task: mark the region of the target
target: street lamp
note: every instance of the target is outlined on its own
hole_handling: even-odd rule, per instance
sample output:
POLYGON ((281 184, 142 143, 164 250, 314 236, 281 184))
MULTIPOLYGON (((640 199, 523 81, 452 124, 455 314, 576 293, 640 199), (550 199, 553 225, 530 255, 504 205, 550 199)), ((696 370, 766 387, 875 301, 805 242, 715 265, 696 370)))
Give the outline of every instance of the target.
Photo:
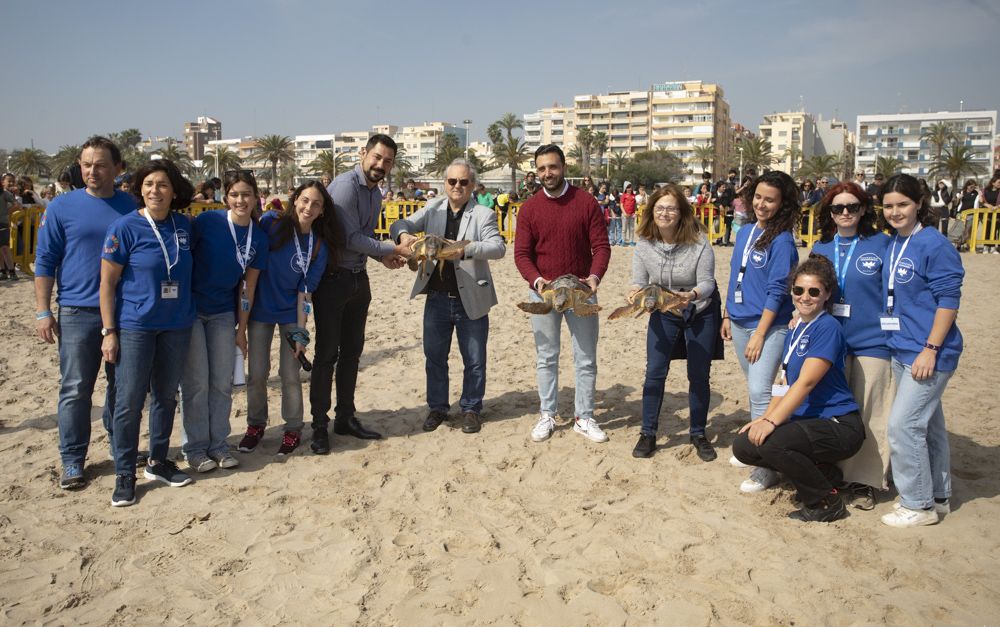
POLYGON ((463 123, 465 127, 466 134, 465 135, 465 159, 468 160, 469 156, 469 127, 472 122, 471 119, 464 119, 463 123))
POLYGON ((743 154, 744 148, 742 145, 737 148, 740 154, 739 176, 738 180, 741 186, 742 185, 742 181, 744 177, 743 166, 743 154))

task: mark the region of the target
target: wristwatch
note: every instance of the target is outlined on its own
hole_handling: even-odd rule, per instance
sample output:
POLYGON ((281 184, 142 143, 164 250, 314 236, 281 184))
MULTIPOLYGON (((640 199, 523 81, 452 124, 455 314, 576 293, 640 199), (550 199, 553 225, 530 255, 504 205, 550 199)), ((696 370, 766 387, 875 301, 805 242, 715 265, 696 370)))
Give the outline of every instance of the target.
POLYGON ((101 330, 102 337, 106 337, 109 335, 117 333, 118 329, 114 327, 103 327, 101 330))

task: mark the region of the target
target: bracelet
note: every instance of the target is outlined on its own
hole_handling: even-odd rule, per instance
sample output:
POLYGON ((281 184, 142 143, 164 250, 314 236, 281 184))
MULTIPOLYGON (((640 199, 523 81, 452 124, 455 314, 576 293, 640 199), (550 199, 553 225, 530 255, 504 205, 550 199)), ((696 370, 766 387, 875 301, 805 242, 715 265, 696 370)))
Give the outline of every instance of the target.
POLYGON ((937 352, 941 349, 941 345, 935 345, 928 342, 925 342, 924 347, 925 348, 929 349, 935 352, 937 352))
POLYGON ((778 425, 766 417, 762 417, 761 419, 767 422, 776 428, 778 425))
POLYGON ((36 322, 53 316, 52 310, 46 310, 41 312, 36 313, 36 322))

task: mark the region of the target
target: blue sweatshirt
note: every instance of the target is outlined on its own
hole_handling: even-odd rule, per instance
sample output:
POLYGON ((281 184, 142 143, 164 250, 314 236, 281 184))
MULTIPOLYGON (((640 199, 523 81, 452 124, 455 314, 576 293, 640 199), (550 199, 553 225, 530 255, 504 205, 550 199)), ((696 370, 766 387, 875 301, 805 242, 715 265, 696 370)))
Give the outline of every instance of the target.
POLYGON ((847 350, 841 326, 831 315, 823 313, 812 321, 811 325, 801 324, 787 334, 782 358, 788 355, 789 347, 795 345, 788 359, 786 374, 788 386, 793 385, 800 375, 803 364, 808 358, 819 358, 831 363, 830 368, 792 415, 792 420, 806 418, 831 418, 860 410, 848 386, 844 371, 847 350))
MULTIPOLYGON (((849 354, 853 355, 889 359, 890 355, 886 334, 881 329, 879 318, 885 306, 882 285, 882 267, 886 260, 886 251, 891 238, 880 232, 868 237, 842 239, 839 243, 840 273, 846 269, 843 294, 837 288, 832 297, 834 303, 844 302, 850 306, 850 317, 836 317, 842 327, 849 354), (852 253, 851 245, 857 241, 852 253)), ((836 263, 835 240, 815 243, 813 251, 828 258, 832 263, 836 263)))
POLYGON ((102 246, 109 227, 114 221, 136 209, 136 201, 132 195, 116 190, 112 198, 97 198, 80 189, 59 196, 52 200, 42 217, 39 225, 35 264, 35 276, 54 277, 58 286, 57 302, 63 306, 86 307, 99 307, 100 262, 102 246))
POLYGON ((116 297, 118 327, 130 330, 175 330, 192 326, 196 314, 192 294, 192 279, 193 258, 190 248, 191 223, 187 216, 173 211, 163 220, 154 222, 166 248, 169 263, 174 264, 168 275, 167 264, 162 248, 146 218, 137 210, 116 220, 107 231, 102 258, 123 266, 116 297), (168 278, 177 283, 178 298, 162 298, 162 285, 168 278))
POLYGON ((743 299, 741 304, 736 303, 737 280, 745 247, 750 237, 756 238, 762 233, 761 229, 753 224, 739 228, 732 257, 726 308, 727 313, 734 322, 743 328, 756 328, 764 309, 769 309, 777 314, 772 325, 786 325, 791 319, 793 307, 788 291, 787 278, 798 262, 798 254, 793 237, 789 232, 781 232, 765 250, 756 250, 751 246, 741 288, 743 299))
MULTIPOLYGON (((235 311, 242 287, 243 270, 237 257, 237 250, 230 231, 227 210, 205 211, 195 218, 193 225, 193 250, 195 269, 192 289, 198 313, 209 315, 235 311)), ((268 248, 268 237, 257 223, 246 227, 233 224, 241 252, 245 255, 248 231, 252 228, 248 267, 262 270, 267 266, 268 248)))
MULTIPOLYGON (((911 237, 904 253, 895 269, 894 306, 892 314, 900 319, 900 330, 887 332, 888 344, 893 357, 909 366, 923 349, 932 328, 937 308, 959 309, 964 269, 958 252, 939 231, 933 228, 923 228, 911 237)), ((957 324, 953 324, 947 335, 937 356, 935 368, 940 371, 948 372, 956 370, 963 347, 963 339, 957 324)), ((883 270, 883 308, 886 302, 893 244, 898 258, 906 239, 897 235, 891 238, 883 270)))
MULTIPOLYGON (((297 322, 297 293, 307 291, 311 294, 318 285, 327 263, 328 252, 321 238, 314 236, 314 256, 309 265, 307 276, 303 277, 304 259, 308 254, 309 236, 296 233, 302 254, 301 259, 298 255, 294 241, 290 239, 279 248, 269 250, 266 267, 260 275, 250 319, 259 322, 283 324, 293 324, 297 322)), ((272 211, 261 216, 260 227, 267 235, 270 248, 278 238, 278 215, 272 211)))

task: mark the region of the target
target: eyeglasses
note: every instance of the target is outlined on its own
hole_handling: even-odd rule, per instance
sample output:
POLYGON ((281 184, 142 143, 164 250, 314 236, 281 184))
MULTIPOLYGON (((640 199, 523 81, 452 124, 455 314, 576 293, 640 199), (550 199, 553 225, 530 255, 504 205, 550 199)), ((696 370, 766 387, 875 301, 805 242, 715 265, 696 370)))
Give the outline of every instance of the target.
POLYGON ((808 295, 814 298, 818 298, 821 294, 820 288, 814 287, 810 287, 807 289, 801 286, 795 286, 791 287, 791 293, 796 296, 801 296, 808 291, 808 295))
POLYGON ((653 213, 661 215, 671 213, 679 213, 680 210, 679 207, 671 207, 657 206, 653 208, 653 213))
POLYGON ((855 214, 861 212, 862 206, 860 203, 852 203, 848 204, 838 204, 830 205, 830 210, 833 215, 843 214, 845 210, 851 214, 855 214))
POLYGON ((464 187, 469 185, 470 181, 469 179, 461 179, 449 178, 445 181, 449 184, 447 185, 454 187, 459 186, 464 187))

